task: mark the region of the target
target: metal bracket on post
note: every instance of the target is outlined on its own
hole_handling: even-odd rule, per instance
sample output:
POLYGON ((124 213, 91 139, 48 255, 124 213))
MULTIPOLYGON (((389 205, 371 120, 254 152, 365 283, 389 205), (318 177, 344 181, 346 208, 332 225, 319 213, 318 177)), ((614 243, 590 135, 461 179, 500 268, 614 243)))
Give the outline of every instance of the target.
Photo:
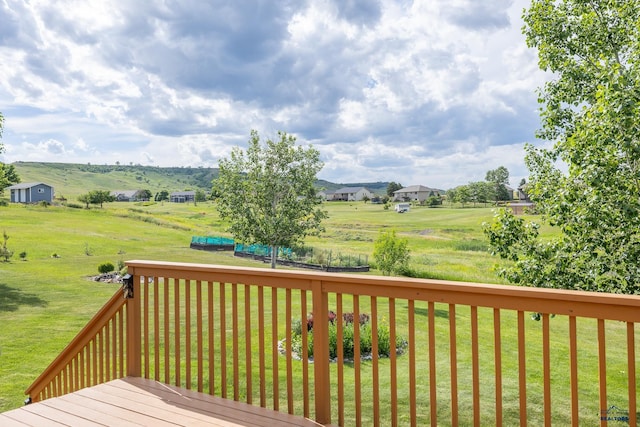
POLYGON ((130 274, 126 274, 122 277, 122 281, 123 285, 122 288, 125 300, 126 299, 130 299, 134 297, 134 289, 133 276, 130 274))

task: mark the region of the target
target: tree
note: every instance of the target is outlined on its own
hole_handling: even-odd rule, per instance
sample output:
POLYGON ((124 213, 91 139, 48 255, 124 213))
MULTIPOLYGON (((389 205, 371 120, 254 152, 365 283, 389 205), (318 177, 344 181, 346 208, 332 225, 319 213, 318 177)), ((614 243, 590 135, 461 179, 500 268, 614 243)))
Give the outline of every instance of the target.
POLYGON ((14 165, 10 165, 2 163, 0 163, 0 175, 3 175, 7 182, 11 185, 16 184, 21 182, 21 180, 14 165))
POLYGON ((319 151, 311 146, 306 149, 296 145, 296 138, 282 131, 278 132, 278 141, 268 139, 262 145, 258 132, 252 129, 246 153, 236 146, 229 157, 219 161, 219 176, 212 186, 220 193, 216 205, 222 218, 230 222, 229 230, 237 242, 251 244, 263 244, 271 247, 271 267, 275 268, 278 248, 296 246, 308 235, 315 235, 323 230, 321 223, 328 214, 318 207, 322 202, 314 186, 316 175, 323 167, 319 151))
POLYGON ((206 195, 204 191, 200 189, 197 189, 195 193, 195 199, 194 199, 196 203, 199 202, 205 202, 206 200, 206 195))
POLYGON ((140 192, 139 197, 140 199, 150 201, 153 196, 152 192, 150 190, 146 189, 145 189, 140 192))
POLYGON ((494 200, 499 201, 504 201, 512 199, 506 186, 509 184, 509 172, 507 168, 503 166, 501 166, 496 169, 487 171, 485 178, 485 181, 493 183, 494 187, 494 200))
POLYGON ((7 246, 7 242, 9 238, 9 237, 5 230, 3 233, 3 242, 1 247, 0 245, 0 258, 2 258, 4 262, 9 262, 9 260, 13 255, 13 251, 9 250, 7 246))
POLYGON ((91 201, 89 193, 84 193, 86 194, 82 194, 77 197, 77 200, 85 204, 86 209, 89 209, 89 205, 91 201))
POLYGON ((167 190, 163 190, 156 194, 155 199, 157 201, 161 201, 168 200, 169 198, 169 193, 167 190))
POLYGON ((90 202, 92 204, 100 205, 101 209, 103 207, 103 203, 107 202, 111 202, 115 201, 115 196, 111 195, 110 191, 104 190, 93 190, 88 193, 82 194, 78 197, 78 201, 86 204, 86 207, 88 210, 90 202))
POLYGON ((391 198, 395 197, 394 196, 394 192, 403 188, 402 184, 394 182, 389 182, 387 186, 386 194, 391 198))
POLYGON ((455 188, 451 188, 453 189, 448 189, 445 194, 445 198, 449 203, 449 204, 451 207, 456 200, 457 196, 457 189, 455 188))
POLYGON ((466 203, 469 203, 472 199, 471 191, 468 185, 462 185, 457 187, 456 187, 447 191, 447 196, 450 197, 451 203, 460 203, 464 207, 466 203))
POLYGON ((471 201, 473 201, 475 207, 476 203, 481 203, 485 204, 492 200, 495 200, 496 196, 496 192, 494 184, 490 182, 482 181, 478 181, 476 182, 470 182, 467 186, 470 196, 471 201))
POLYGON ((501 166, 496 169, 487 171, 485 178, 485 182, 486 181, 498 184, 505 184, 505 185, 509 183, 509 174, 508 169, 503 166, 501 166))
POLYGON ((107 202, 111 202, 115 201, 115 197, 107 190, 94 190, 89 192, 89 198, 91 203, 98 205, 98 203, 102 209, 103 203, 107 202))
POLYGON ((374 246, 373 256, 379 270, 383 271, 383 275, 390 275, 391 273, 400 271, 407 266, 410 257, 410 253, 408 247, 408 239, 397 237, 395 230, 383 231, 381 230, 374 246))
POLYGON ((430 197, 426 199, 425 203, 430 207, 435 207, 441 205, 442 205, 442 198, 437 196, 430 196, 430 197))
POLYGON ((492 224, 484 227, 495 253, 514 262, 499 272, 513 282, 536 286, 640 294, 640 115, 640 31, 637 23, 640 18, 640 2, 636 0, 620 1, 534 0, 524 14, 526 42, 538 52, 540 68, 554 74, 540 91, 542 127, 537 136, 554 143, 551 149, 527 147, 526 163, 530 171, 527 193, 544 219, 558 230, 557 237, 542 241, 534 231, 514 235, 508 239, 500 239, 509 229, 514 233, 526 226, 535 231, 535 224, 518 224, 510 213, 499 213, 492 224))

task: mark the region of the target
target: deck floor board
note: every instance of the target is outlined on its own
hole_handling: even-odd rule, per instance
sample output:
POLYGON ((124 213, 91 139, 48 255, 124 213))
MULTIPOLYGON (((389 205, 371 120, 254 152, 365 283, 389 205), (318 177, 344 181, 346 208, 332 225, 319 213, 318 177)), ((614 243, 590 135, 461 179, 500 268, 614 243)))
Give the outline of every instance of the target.
POLYGON ((0 414, 0 426, 49 426, 64 425, 93 427, 115 425, 128 427, 141 426, 206 426, 229 427, 293 426, 314 427, 322 426, 311 420, 247 404, 188 390, 141 378, 124 378, 81 390, 59 397, 46 400, 0 414))

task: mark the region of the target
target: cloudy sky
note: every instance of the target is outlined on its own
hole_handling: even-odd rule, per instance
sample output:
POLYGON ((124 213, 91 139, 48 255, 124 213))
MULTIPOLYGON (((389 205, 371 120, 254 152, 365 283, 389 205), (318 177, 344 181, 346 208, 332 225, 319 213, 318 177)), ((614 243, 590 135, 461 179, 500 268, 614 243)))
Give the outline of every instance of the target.
POLYGON ((395 181, 406 185, 419 184, 446 189, 483 179, 487 170, 503 166, 509 169, 513 186, 528 174, 523 162, 523 143, 542 144, 533 137, 539 123, 535 89, 545 82, 533 50, 527 48, 521 30, 525 0, 251 0, 0 0, 0 110, 5 117, 3 162, 32 161, 171 166, 216 167, 219 159, 228 155, 232 146, 245 146, 252 128, 265 137, 275 137, 279 129, 296 135, 300 144, 312 144, 320 150, 325 165, 318 177, 335 182, 395 181))

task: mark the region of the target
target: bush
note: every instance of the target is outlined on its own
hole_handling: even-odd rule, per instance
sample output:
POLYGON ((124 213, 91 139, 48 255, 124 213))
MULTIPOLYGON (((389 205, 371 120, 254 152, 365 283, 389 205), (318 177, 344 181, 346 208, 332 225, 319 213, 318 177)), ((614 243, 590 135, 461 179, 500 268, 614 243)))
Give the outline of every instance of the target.
POLYGON ((387 276, 393 272, 397 272, 406 267, 408 263, 410 255, 408 247, 408 239, 397 237, 395 230, 381 230, 377 239, 375 242, 373 256, 376 264, 383 274, 387 276))
MULTIPOLYGON (((388 325, 384 320, 378 323, 378 355, 381 357, 389 357, 392 351, 400 352, 407 346, 407 342, 401 337, 397 335, 395 346, 392 346, 390 340, 390 330, 388 325)), ((342 315, 344 320, 342 329, 343 339, 343 357, 346 359, 353 359, 355 353, 354 348, 354 332, 353 313, 346 313, 342 315)), ((360 315, 360 356, 370 356, 373 350, 372 341, 372 332, 368 314, 364 313, 360 315)), ((302 355, 302 330, 303 324, 297 319, 293 319, 292 324, 292 351, 298 355, 302 355)), ((329 322, 329 357, 335 360, 338 356, 338 321, 329 322)), ((308 356, 313 357, 313 317, 307 320, 307 327, 309 331, 307 335, 308 345, 308 356)))
POLYGON ((107 263, 100 264, 98 267, 98 271, 102 274, 105 274, 111 272, 115 270, 115 268, 113 264, 109 262, 105 262, 107 263))
POLYGON ((5 230, 3 233, 3 242, 1 246, 0 247, 0 258, 3 258, 3 261, 8 262, 13 255, 13 251, 10 250, 7 246, 7 242, 9 238, 9 237, 5 230))

